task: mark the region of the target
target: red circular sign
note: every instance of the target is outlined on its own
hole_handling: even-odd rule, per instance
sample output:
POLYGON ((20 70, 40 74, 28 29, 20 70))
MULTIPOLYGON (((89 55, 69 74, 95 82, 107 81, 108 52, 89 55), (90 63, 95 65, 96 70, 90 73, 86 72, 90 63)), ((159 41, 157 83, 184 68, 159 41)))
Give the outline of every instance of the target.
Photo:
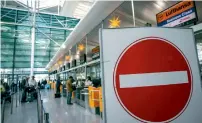
POLYGON ((154 37, 137 40, 131 44, 122 52, 117 61, 114 71, 114 87, 116 95, 120 103, 127 113, 128 112, 131 116, 143 122, 168 122, 173 120, 179 116, 186 108, 188 104, 191 97, 192 91, 192 75, 190 67, 187 60, 181 51, 175 45, 168 41, 164 39, 154 37))

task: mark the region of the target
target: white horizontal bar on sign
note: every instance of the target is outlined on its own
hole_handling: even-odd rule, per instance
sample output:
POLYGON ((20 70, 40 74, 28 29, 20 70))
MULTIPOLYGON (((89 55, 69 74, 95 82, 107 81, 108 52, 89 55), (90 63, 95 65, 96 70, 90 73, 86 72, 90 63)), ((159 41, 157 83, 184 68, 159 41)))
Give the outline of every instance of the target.
POLYGON ((175 84, 179 84, 188 83, 188 80, 187 71, 174 71, 170 72, 166 72, 150 73, 132 74, 127 74, 121 75, 119 76, 120 82, 120 88, 130 88, 137 87, 154 86, 168 85, 175 84))

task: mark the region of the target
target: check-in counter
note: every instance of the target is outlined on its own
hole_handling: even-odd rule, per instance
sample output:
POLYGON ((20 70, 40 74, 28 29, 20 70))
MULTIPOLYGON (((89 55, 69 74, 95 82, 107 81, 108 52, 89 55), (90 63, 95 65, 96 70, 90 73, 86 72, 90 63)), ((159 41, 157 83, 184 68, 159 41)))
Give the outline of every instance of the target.
POLYGON ((82 107, 83 107, 90 111, 94 114, 96 114, 100 115, 103 110, 102 92, 102 87, 97 88, 90 86, 87 88, 76 88, 76 90, 72 92, 72 96, 73 102, 81 106, 82 107))
POLYGON ((76 102, 79 106, 80 104, 81 90, 84 88, 77 87, 75 91, 75 100, 74 98, 75 104, 76 102))
POLYGON ((53 87, 54 85, 54 92, 56 92, 56 83, 54 83, 53 87))
POLYGON ((102 91, 102 87, 99 87, 99 102, 100 112, 100 116, 103 117, 103 112, 102 114, 103 110, 103 98, 102 91))
MULTIPOLYGON (((60 88, 60 93, 64 92, 63 91, 63 85, 61 83, 60 88)), ((57 88, 56 87, 56 83, 54 83, 54 89, 55 93, 57 88)))
POLYGON ((99 87, 99 102, 100 112, 103 112, 103 102, 102 97, 103 99, 102 94, 102 87, 99 87))
POLYGON ((95 87, 90 86, 88 87, 89 93, 89 105, 92 113, 97 114, 99 115, 100 113, 99 104, 100 106, 99 101, 99 93, 100 89, 99 88, 95 88, 95 87))
POLYGON ((51 82, 51 89, 55 89, 55 82, 51 82))
POLYGON ((72 99, 75 99, 75 95, 76 95, 74 90, 72 93, 72 99))
POLYGON ((49 85, 50 83, 50 89, 54 89, 52 87, 52 83, 54 82, 50 81, 49 85))
POLYGON ((62 93, 63 97, 66 97, 67 95, 67 91, 66 84, 62 84, 62 93))
POLYGON ((60 93, 63 93, 63 84, 61 84, 60 87, 60 93))
POLYGON ((89 109, 89 100, 88 96, 89 98, 88 88, 84 88, 81 90, 81 94, 80 97, 81 97, 80 101, 80 105, 85 108, 88 109, 89 109))

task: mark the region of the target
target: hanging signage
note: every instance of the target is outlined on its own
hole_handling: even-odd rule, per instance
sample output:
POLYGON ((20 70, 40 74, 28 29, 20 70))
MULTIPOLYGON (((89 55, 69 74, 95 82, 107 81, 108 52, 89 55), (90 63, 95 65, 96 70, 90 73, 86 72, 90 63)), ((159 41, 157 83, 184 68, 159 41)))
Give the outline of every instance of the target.
POLYGON ((99 58, 100 58, 100 49, 98 45, 97 47, 93 48, 92 51, 92 58, 93 60, 99 58))
POLYGON ((198 60, 194 38, 192 29, 161 28, 125 28, 123 29, 102 29, 100 34, 101 36, 101 63, 103 76, 102 77, 102 81, 104 79, 103 90, 105 109, 104 111, 105 123, 137 123, 141 122, 148 123, 187 123, 202 122, 202 106, 201 108, 202 96, 201 98, 202 93, 198 60), (117 43, 118 42, 120 44, 113 47, 113 53, 111 50, 111 46, 117 43))
POLYGON ((161 12, 156 15, 157 22, 157 26, 164 27, 171 27, 187 25, 193 23, 197 21, 197 17, 195 4, 194 1, 182 1, 167 9, 161 12))

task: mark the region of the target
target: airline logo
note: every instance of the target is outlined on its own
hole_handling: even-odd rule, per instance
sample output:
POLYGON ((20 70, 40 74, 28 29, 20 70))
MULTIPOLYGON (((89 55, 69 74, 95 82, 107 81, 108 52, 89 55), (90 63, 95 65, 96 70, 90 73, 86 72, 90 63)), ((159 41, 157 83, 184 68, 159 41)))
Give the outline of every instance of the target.
POLYGON ((183 1, 167 9, 162 12, 161 12, 156 15, 157 21, 157 25, 159 26, 163 26, 171 22, 181 18, 188 15, 194 13, 195 15, 195 11, 194 2, 192 1, 183 1))

